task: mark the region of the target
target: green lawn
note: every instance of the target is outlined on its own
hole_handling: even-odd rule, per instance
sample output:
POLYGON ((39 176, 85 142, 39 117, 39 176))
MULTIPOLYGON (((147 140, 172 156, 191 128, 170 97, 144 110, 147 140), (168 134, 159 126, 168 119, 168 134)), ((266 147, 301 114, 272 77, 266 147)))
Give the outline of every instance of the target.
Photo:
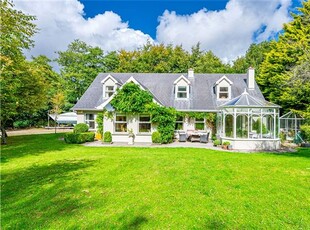
POLYGON ((187 148, 109 148, 84 147, 77 145, 68 145, 59 139, 61 134, 10 137, 8 146, 2 146, 1 165, 1 229, 172 229, 246 229, 250 228, 269 229, 310 229, 310 149, 301 149, 296 153, 277 154, 267 153, 250 154, 187 148))

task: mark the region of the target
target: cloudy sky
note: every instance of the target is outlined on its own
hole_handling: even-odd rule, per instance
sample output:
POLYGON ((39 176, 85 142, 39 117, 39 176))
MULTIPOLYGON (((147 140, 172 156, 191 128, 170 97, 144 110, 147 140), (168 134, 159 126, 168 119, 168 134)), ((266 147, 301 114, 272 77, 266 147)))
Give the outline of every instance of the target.
POLYGON ((34 38, 36 46, 26 54, 35 56, 43 54, 51 58, 56 58, 55 52, 65 50, 69 43, 76 39, 80 39, 91 45, 100 47, 105 51, 119 50, 121 49, 132 50, 140 47, 147 42, 181 45, 188 50, 199 41, 203 50, 211 50, 224 61, 230 61, 245 53, 251 43, 275 38, 281 30, 283 24, 291 20, 290 12, 294 11, 296 7, 301 5, 299 0, 196 0, 189 1, 181 0, 148 0, 144 1, 108 0, 95 1, 87 0, 14 0, 15 7, 24 12, 38 17, 36 23, 40 31, 34 38))

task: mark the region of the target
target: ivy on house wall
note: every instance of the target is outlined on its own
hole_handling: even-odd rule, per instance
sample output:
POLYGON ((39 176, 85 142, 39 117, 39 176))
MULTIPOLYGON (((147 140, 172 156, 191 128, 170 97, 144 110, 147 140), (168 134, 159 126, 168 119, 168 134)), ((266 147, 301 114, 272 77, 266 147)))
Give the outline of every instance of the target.
POLYGON ((205 122, 207 126, 211 128, 213 134, 216 133, 216 129, 215 131, 216 125, 216 113, 204 112, 184 112, 178 111, 177 114, 177 116, 180 116, 195 119, 200 119, 205 118, 205 122))
POLYGON ((130 83, 125 84, 122 88, 117 90, 117 93, 113 99, 112 98, 111 104, 115 110, 124 113, 133 114, 137 114, 142 113, 146 111, 146 105, 152 103, 153 99, 152 95, 148 92, 144 90, 143 90, 136 84, 132 82, 128 82, 130 83))
MULTIPOLYGON (((119 112, 127 114, 136 114, 145 113, 150 114, 152 124, 157 124, 157 129, 160 134, 161 138, 161 143, 170 143, 173 141, 174 131, 174 127, 176 119, 176 110, 173 108, 169 108, 161 106, 154 102, 153 101, 153 97, 148 91, 142 90, 139 86, 132 82, 125 84, 122 88, 118 90, 114 98, 110 102, 114 109, 119 112)), ((106 111, 105 115, 109 115, 106 111)))

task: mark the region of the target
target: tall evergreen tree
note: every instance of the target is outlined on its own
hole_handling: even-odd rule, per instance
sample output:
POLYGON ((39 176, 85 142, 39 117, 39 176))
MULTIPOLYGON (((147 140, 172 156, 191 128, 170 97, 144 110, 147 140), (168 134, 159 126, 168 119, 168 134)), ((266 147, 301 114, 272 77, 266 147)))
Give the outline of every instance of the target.
MULTIPOLYGON (((308 1, 303 2, 303 7, 299 8, 299 13, 293 15, 293 21, 290 22, 284 25, 284 31, 282 35, 280 35, 279 40, 271 42, 271 49, 269 53, 267 53, 266 58, 263 62, 261 68, 261 72, 257 79, 258 82, 262 89, 265 96, 270 100, 281 105, 286 109, 287 109, 288 104, 282 103, 283 97, 283 88, 287 83, 291 81, 292 74, 290 73, 296 65, 301 65, 306 59, 306 54, 309 50, 310 42, 310 2, 308 1)), ((289 107, 293 107, 299 103, 296 100, 295 103, 291 103, 289 107)))

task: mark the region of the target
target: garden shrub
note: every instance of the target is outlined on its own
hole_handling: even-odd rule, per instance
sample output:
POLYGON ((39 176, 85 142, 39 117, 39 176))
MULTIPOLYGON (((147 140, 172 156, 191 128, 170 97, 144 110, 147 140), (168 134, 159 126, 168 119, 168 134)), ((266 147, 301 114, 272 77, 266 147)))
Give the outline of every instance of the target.
POLYGON ((221 142, 218 138, 217 140, 214 140, 213 143, 214 146, 217 146, 221 144, 221 142))
POLYGON ((64 140, 66 143, 73 144, 77 143, 77 139, 78 135, 74 133, 66 133, 64 136, 64 140))
POLYGON ((84 132, 86 133, 82 133, 78 134, 78 139, 80 143, 90 142, 94 141, 95 133, 93 132, 84 132))
POLYGON ((112 141, 112 136, 111 132, 107 131, 104 133, 103 143, 104 142, 111 143, 112 141))
POLYGON ((89 128, 87 124, 83 123, 78 123, 80 124, 75 125, 73 132, 76 133, 83 133, 88 132, 89 128))
POLYGON ((152 143, 161 143, 161 136, 159 132, 157 131, 156 131, 152 133, 152 143))
POLYGON ((301 125, 300 128, 302 136, 306 142, 307 141, 310 142, 310 125, 301 125))
POLYGON ((87 132, 83 133, 66 133, 64 137, 65 142, 67 143, 74 144, 78 144, 87 142, 91 142, 94 141, 95 133, 91 132, 87 132))
POLYGON ((30 126, 31 125, 31 121, 29 120, 17 120, 19 121, 15 121, 13 124, 13 127, 16 128, 26 128, 30 126))

